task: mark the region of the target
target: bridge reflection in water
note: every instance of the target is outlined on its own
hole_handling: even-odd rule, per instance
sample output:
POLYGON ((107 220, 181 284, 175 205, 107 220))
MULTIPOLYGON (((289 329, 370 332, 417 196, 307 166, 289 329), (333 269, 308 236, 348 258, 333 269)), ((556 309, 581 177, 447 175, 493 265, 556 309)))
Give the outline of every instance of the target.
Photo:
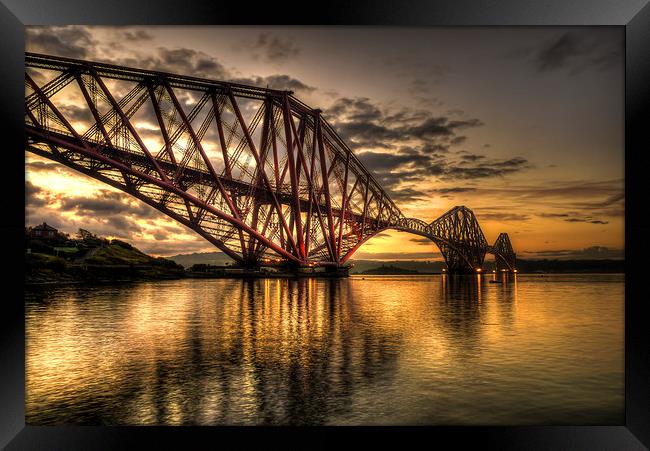
MULTIPOLYGON (((617 418, 623 378, 613 377, 621 356, 620 316, 610 300, 617 297, 618 284, 601 284, 600 291, 611 296, 593 312, 593 299, 581 295, 592 283, 573 282, 572 299, 579 311, 557 312, 549 324, 546 310, 529 295, 521 314, 517 279, 501 285, 488 284, 489 276, 437 276, 299 280, 193 280, 144 283, 123 287, 66 287, 27 293, 27 424, 93 423, 114 424, 490 424, 533 423, 551 419, 559 423, 617 418), (578 315, 584 323, 594 322, 594 339, 587 340, 568 326, 578 315), (550 380, 555 390, 545 390, 550 380), (565 346, 553 346, 560 338, 565 346)), ((544 301, 563 305, 563 289, 544 286, 544 301)), ((541 296, 537 285, 530 293, 541 296)))

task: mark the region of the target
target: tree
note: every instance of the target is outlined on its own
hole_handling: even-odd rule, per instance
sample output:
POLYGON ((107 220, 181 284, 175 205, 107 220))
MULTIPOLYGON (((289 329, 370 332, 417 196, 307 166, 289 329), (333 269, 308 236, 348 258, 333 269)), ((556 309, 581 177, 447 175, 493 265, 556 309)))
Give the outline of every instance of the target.
POLYGON ((92 241, 99 240, 100 238, 94 234, 84 229, 80 228, 79 229, 77 235, 79 240, 86 241, 92 241))

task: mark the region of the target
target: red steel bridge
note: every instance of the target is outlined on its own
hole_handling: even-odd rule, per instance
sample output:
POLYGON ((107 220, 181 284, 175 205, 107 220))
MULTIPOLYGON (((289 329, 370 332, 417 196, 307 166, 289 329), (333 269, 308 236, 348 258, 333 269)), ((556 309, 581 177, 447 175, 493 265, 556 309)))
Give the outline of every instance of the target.
POLYGON ((284 264, 302 267, 342 268, 361 245, 383 230, 396 229, 432 239, 444 257, 450 273, 480 272, 486 253, 494 254, 497 270, 514 271, 516 257, 507 234, 500 234, 493 245, 489 245, 472 210, 458 205, 431 223, 405 216, 318 110, 304 104, 289 92, 86 61, 26 53, 25 110, 26 150, 64 165, 125 192, 187 226, 243 266, 253 267, 268 264, 284 264))

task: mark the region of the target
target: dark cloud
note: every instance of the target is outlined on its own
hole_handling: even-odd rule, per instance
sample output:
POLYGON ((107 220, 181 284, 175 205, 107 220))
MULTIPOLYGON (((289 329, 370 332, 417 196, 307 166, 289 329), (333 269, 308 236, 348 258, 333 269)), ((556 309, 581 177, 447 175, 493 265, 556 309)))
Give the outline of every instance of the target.
MULTIPOLYGON (((364 164, 377 178, 395 200, 423 197, 425 193, 414 185, 436 176, 443 180, 452 179, 475 179, 502 176, 523 170, 531 166, 526 159, 519 157, 507 159, 489 159, 482 155, 470 154, 461 156, 459 160, 449 156, 449 148, 465 141, 465 136, 457 134, 462 130, 484 125, 479 119, 451 119, 445 116, 436 116, 425 110, 403 109, 396 111, 385 111, 367 98, 340 98, 327 109, 326 118, 330 121, 337 132, 354 150, 364 164), (387 149, 381 153, 375 149, 387 149)), ((451 192, 442 192, 438 194, 447 195, 451 192)))
POLYGON ((47 205, 48 201, 39 195, 43 194, 43 190, 29 181, 26 181, 25 186, 25 200, 26 206, 33 207, 41 207, 47 205))
POLYGON ((427 143, 423 143, 420 149, 420 153, 426 153, 434 155, 438 155, 448 153, 449 149, 449 145, 437 144, 427 143))
POLYGON ((526 214, 522 214, 501 212, 480 212, 482 213, 477 213, 477 217, 482 220, 507 221, 526 221, 530 219, 530 216, 526 214))
POLYGON ((549 43, 543 48, 539 52, 536 56, 535 60, 538 70, 543 71, 547 71, 557 69, 565 65, 569 59, 574 58, 583 53, 581 39, 574 33, 569 32, 564 34, 557 39, 549 43))
POLYGON ((577 204, 582 208, 600 209, 611 206, 618 203, 622 203, 625 199, 625 195, 623 191, 619 188, 616 192, 610 195, 604 199, 600 201, 590 202, 584 202, 577 204))
POLYGON ((163 241, 168 239, 170 237, 170 233, 168 231, 164 230, 160 229, 162 230, 157 230, 157 231, 153 233, 154 238, 159 241, 163 241))
POLYGON ((153 39, 153 37, 150 33, 143 29, 137 29, 135 30, 127 30, 121 33, 120 39, 121 38, 128 41, 133 42, 149 41, 153 39))
POLYGON ((373 152, 364 152, 358 154, 359 159, 368 167, 376 172, 381 173, 407 165, 412 165, 425 164, 429 161, 429 157, 424 155, 412 155, 396 154, 373 152))
POLYGON ((81 216, 103 217, 110 218, 110 221, 117 221, 116 225, 124 226, 125 222, 120 222, 115 218, 127 215, 133 215, 139 218, 143 218, 150 217, 157 214, 153 208, 141 202, 134 203, 130 197, 126 196, 122 193, 105 190, 101 190, 91 197, 81 196, 69 196, 59 199, 61 203, 61 210, 66 211, 72 211, 81 216))
MULTIPOLYGON (((613 220, 621 220, 624 216, 623 200, 620 195, 621 188, 620 181, 605 181, 607 182, 550 183, 546 185, 559 185, 555 187, 542 186, 534 187, 510 186, 506 188, 492 189, 488 187, 482 187, 480 192, 492 197, 502 198, 507 201, 502 206, 491 205, 490 210, 495 213, 515 211, 523 215, 577 224, 605 225, 611 224, 613 220), (614 206, 610 203, 615 199, 620 199, 614 206)), ((484 217, 484 213, 479 216, 484 217)))
POLYGON ((567 182, 556 182, 550 181, 538 186, 510 186, 506 189, 484 187, 481 191, 494 196, 506 196, 512 202, 526 204, 544 204, 546 208, 555 210, 548 213, 538 213, 541 217, 576 218, 583 220, 599 220, 593 218, 612 217, 621 217, 624 213, 624 192, 622 188, 622 180, 612 180, 587 182, 583 181, 567 182))
POLYGON ((435 192, 442 194, 450 194, 467 192, 476 191, 476 188, 468 187, 454 187, 450 188, 441 188, 433 190, 435 192))
MULTIPOLYGON (((383 115, 379 108, 371 103, 370 99, 366 98, 356 98, 352 99, 348 98, 339 98, 328 110, 328 115, 337 118, 337 122, 343 119, 347 122, 367 122, 379 120, 383 117, 383 115)), ((390 117, 386 119, 390 121, 396 121, 395 117, 390 117)))
POLYGON ((231 82, 279 90, 293 91, 294 93, 307 92, 311 92, 315 90, 315 88, 307 85, 299 80, 287 75, 272 75, 270 76, 262 77, 258 76, 243 78, 238 78, 230 79, 231 82))
POLYGON ((414 242, 419 244, 423 244, 428 245, 432 244, 432 240, 422 237, 412 237, 414 238, 410 238, 409 241, 414 242))
MULTIPOLYGON (((399 202, 400 201, 412 201, 427 198, 427 193, 422 191, 411 188, 397 188, 393 187, 388 189, 390 193, 392 200, 399 202)), ((389 179, 393 185, 397 182, 392 178, 388 178, 384 177, 383 180, 389 179)), ((383 187, 386 183, 381 183, 383 187)))
POLYGON ((114 235, 130 237, 134 234, 142 231, 142 229, 133 218, 122 216, 108 216, 104 221, 109 227, 110 231, 106 234, 110 235, 114 235))
POLYGON ((530 166, 526 159, 519 157, 506 160, 496 160, 479 164, 473 167, 463 166, 449 166, 445 171, 446 178, 459 179, 475 179, 502 176, 524 170, 530 166))
MULTIPOLYGON (((390 153, 366 151, 357 154, 362 163, 372 172, 383 187, 388 190, 391 197, 396 200, 423 197, 427 194, 419 189, 407 185, 415 185, 436 176, 441 180, 465 180, 478 179, 502 176, 524 170, 529 167, 528 161, 520 157, 506 160, 496 160, 470 165, 466 162, 460 164, 440 156, 406 152, 390 153)), ((475 188, 455 189, 447 188, 428 190, 428 195, 435 193, 445 195, 466 191, 475 190, 475 188)))
POLYGON ((604 224, 608 224, 608 221, 596 220, 589 219, 583 218, 566 218, 568 219, 564 219, 564 221, 569 222, 577 222, 584 223, 599 224, 603 225, 604 224))
POLYGON ((81 26, 49 26, 45 27, 37 26, 27 27, 26 38, 26 48, 33 52, 49 54, 66 57, 83 59, 89 54, 89 50, 93 48, 96 43, 87 29, 81 26))
POLYGON ((549 72, 566 69, 571 74, 575 74, 587 69, 605 70, 614 67, 622 67, 623 41, 612 42, 610 39, 602 40, 596 32, 572 30, 543 43, 540 48, 524 50, 518 53, 530 57, 532 63, 539 72, 549 72))
POLYGON ((88 107, 81 106, 69 104, 67 105, 61 105, 57 107, 68 121, 73 122, 77 121, 87 123, 87 124, 94 123, 94 119, 90 110, 88 107))
POLYGON ((438 145, 437 150, 447 150, 449 146, 462 142, 464 138, 456 133, 465 128, 481 126, 482 122, 478 119, 452 120, 444 116, 434 116, 429 111, 404 109, 397 112, 384 112, 367 98, 340 98, 326 110, 327 117, 335 127, 338 133, 347 141, 358 148, 394 148, 396 143, 411 139, 418 141, 420 146, 429 145, 438 145))
POLYGON ((250 47, 251 52, 252 51, 255 58, 260 58, 268 62, 283 62, 291 58, 296 56, 300 53, 300 49, 296 46, 294 42, 289 39, 271 35, 267 33, 261 33, 256 40, 250 47))
POLYGON ((487 158, 483 155, 467 154, 465 155, 461 155, 460 157, 463 162, 474 162, 487 158))
MULTIPOLYGON (((46 161, 37 160, 39 161, 26 161, 25 166, 26 173, 49 172, 54 171, 62 167, 59 163, 46 161)), ((31 182, 27 182, 25 183, 31 184, 31 182)))
POLYGON ((578 250, 555 250, 533 251, 524 251, 524 253, 533 255, 541 258, 562 259, 618 259, 624 257, 624 250, 622 249, 610 248, 602 246, 593 246, 578 250))
POLYGON ((569 214, 567 213, 539 213, 538 215, 539 217, 548 218, 564 218, 569 216, 569 214))
POLYGON ((155 70, 172 72, 207 78, 218 79, 225 79, 229 77, 229 74, 225 67, 214 58, 204 53, 185 48, 168 49, 170 48, 159 48, 156 57, 146 61, 148 68, 155 70))
MULTIPOLYGON (((94 40, 88 28, 77 26, 65 27, 28 27, 27 32, 27 40, 26 47, 28 51, 38 52, 74 58, 99 60, 114 64, 160 71, 183 74, 204 78, 229 81, 262 87, 299 92, 313 92, 314 88, 286 74, 279 74, 263 77, 259 76, 241 77, 236 76, 215 58, 203 52, 187 48, 173 48, 159 47, 154 54, 140 55, 134 46, 139 42, 151 40, 153 36, 144 29, 135 29, 119 30, 112 39, 101 41, 94 40), (125 42, 130 45, 129 50, 136 50, 129 56, 111 57, 115 48, 124 49, 125 42)), ((298 50, 291 42, 266 35, 261 35, 254 48, 263 50, 265 57, 275 61, 296 55, 298 50)))

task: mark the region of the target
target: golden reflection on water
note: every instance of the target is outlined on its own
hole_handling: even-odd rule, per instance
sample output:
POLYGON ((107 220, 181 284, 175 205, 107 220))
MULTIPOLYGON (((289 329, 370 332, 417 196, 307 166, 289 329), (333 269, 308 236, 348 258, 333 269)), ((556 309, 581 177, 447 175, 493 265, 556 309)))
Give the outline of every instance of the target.
POLYGON ((133 284, 116 287, 61 287, 27 293, 26 348, 27 420, 29 424, 91 423, 118 424, 465 424, 622 423, 623 401, 623 276, 532 276, 488 274, 464 277, 444 276, 384 276, 343 279, 184 280, 133 284), (487 283, 498 278, 504 283, 487 283))

